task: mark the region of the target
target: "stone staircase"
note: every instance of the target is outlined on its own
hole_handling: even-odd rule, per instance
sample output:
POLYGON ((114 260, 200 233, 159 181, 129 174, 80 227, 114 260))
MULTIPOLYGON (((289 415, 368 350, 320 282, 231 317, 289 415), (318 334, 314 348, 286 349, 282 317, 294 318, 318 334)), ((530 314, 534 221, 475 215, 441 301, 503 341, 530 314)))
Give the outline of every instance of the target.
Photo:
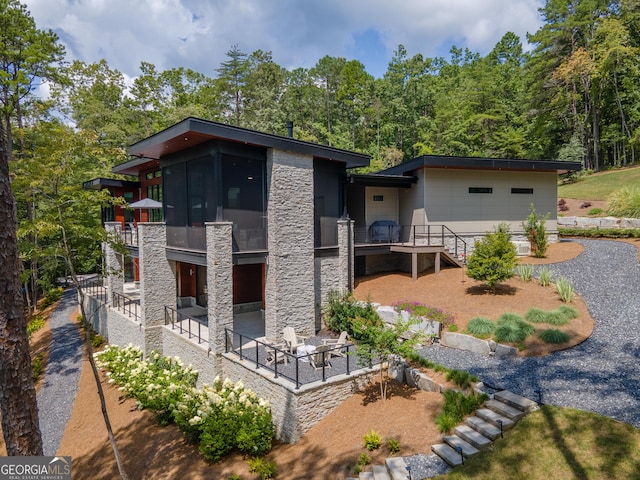
POLYGON ((433 445, 430 449, 451 466, 456 466, 462 464, 465 458, 475 455, 487 447, 505 431, 510 429, 526 414, 538 408, 537 404, 531 400, 505 390, 494 394, 493 398, 485 403, 484 408, 476 410, 474 415, 467 418, 464 425, 460 425, 454 429, 454 434, 443 437, 444 443, 433 445))
MULTIPOLYGON (((444 443, 431 446, 431 450, 448 464, 453 467, 462 464, 464 459, 474 455, 487 448, 505 431, 510 429, 529 412, 537 410, 538 406, 536 402, 508 391, 504 390, 494 394, 492 398, 485 403, 483 408, 476 410, 473 416, 468 417, 463 425, 456 427, 452 435, 443 436, 444 443)), ((407 468, 408 462, 402 457, 386 458, 385 465, 375 465, 372 472, 361 472, 358 478, 347 478, 347 480, 405 480, 410 479, 407 468)), ((414 475, 413 480, 418 479, 414 475)))

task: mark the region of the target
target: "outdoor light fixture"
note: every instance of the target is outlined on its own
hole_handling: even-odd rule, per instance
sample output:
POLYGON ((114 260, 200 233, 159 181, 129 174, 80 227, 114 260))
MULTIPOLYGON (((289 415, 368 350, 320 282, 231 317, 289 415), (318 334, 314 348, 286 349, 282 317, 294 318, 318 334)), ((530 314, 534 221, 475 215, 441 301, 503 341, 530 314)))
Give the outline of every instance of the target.
POLYGON ((502 439, 503 437, 503 423, 502 419, 497 419, 497 421, 500 427, 500 433, 502 439))
POLYGON ((411 467, 408 465, 405 467, 408 473, 408 479, 411 480, 412 480, 411 471, 411 467))
POLYGON ((464 464, 464 459, 463 450, 461 446, 457 446, 456 449, 460 455, 463 466, 464 464))

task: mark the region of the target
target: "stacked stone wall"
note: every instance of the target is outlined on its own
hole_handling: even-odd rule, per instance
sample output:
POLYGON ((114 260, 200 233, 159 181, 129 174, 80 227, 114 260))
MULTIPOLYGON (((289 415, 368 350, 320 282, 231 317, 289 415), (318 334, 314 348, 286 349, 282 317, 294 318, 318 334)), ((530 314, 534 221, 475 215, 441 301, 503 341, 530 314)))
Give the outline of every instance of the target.
POLYGON ((169 357, 178 356, 185 365, 191 364, 198 372, 198 386, 201 387, 205 383, 211 385, 217 373, 216 358, 215 354, 209 350, 208 343, 196 344, 184 337, 177 334, 168 327, 162 327, 163 342, 162 347, 163 355, 169 357))

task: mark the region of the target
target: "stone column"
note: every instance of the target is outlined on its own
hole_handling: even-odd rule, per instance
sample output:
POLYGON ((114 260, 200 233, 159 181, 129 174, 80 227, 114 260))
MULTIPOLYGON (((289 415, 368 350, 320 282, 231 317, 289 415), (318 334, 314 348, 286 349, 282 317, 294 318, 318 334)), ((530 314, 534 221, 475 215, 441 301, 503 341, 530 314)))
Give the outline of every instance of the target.
POLYGON ((354 221, 349 219, 342 219, 337 221, 338 227, 338 235, 339 259, 338 263, 339 287, 340 291, 352 291, 354 284, 355 251, 354 246, 354 221))
POLYGON ((207 262, 208 316, 209 344, 214 353, 223 353, 225 348, 225 327, 233 329, 233 267, 232 244, 232 222, 227 222, 205 223, 206 232, 207 252, 206 264, 207 262))
POLYGON ((117 293, 122 294, 124 290, 124 262, 123 255, 115 250, 109 240, 115 240, 120 241, 121 237, 122 225, 118 222, 105 222, 105 229, 107 232, 108 239, 103 245, 105 267, 104 276, 104 285, 107 291, 107 304, 112 305, 113 293, 117 293))
POLYGON ((145 344, 143 348, 146 355, 153 350, 162 351, 162 327, 165 322, 164 305, 176 307, 176 291, 175 264, 167 259, 166 250, 166 228, 164 223, 138 223, 139 256, 141 324, 145 331, 145 344))
POLYGON ((315 334, 314 249, 314 223, 313 156, 271 149, 267 154, 268 198, 268 263, 266 268, 265 303, 265 335, 274 338, 281 336, 284 326, 292 326, 299 334, 310 335, 315 334))

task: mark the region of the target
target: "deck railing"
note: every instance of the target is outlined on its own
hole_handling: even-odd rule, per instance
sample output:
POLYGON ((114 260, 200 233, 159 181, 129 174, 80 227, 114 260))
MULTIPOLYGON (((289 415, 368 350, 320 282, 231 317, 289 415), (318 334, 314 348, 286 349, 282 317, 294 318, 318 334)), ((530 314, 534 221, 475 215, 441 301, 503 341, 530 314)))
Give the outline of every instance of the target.
POLYGON ((79 281, 80 287, 84 293, 95 298, 102 303, 107 303, 107 289, 102 284, 102 279, 83 279, 79 281))
POLYGON ((117 292, 113 292, 112 297, 112 307, 134 319, 136 321, 140 321, 141 318, 140 313, 140 299, 133 299, 123 294, 117 292))
POLYGON ((208 343, 208 326, 202 322, 171 307, 165 305, 165 325, 171 325, 172 330, 176 330, 181 334, 186 334, 189 340, 196 339, 198 344, 208 343))
POLYGON ((295 384, 295 388, 299 389, 302 385, 320 380, 324 382, 330 377, 345 374, 350 376, 355 359, 355 348, 353 344, 348 343, 343 346, 332 347, 320 353, 322 357, 321 365, 314 369, 311 363, 311 357, 317 354, 313 353, 299 355, 291 353, 280 344, 259 340, 225 328, 225 352, 235 354, 242 360, 246 360, 255 364, 256 369, 263 368, 274 373, 275 378, 281 377, 295 384), (341 356, 333 356, 332 352, 336 353, 341 352, 341 356))

